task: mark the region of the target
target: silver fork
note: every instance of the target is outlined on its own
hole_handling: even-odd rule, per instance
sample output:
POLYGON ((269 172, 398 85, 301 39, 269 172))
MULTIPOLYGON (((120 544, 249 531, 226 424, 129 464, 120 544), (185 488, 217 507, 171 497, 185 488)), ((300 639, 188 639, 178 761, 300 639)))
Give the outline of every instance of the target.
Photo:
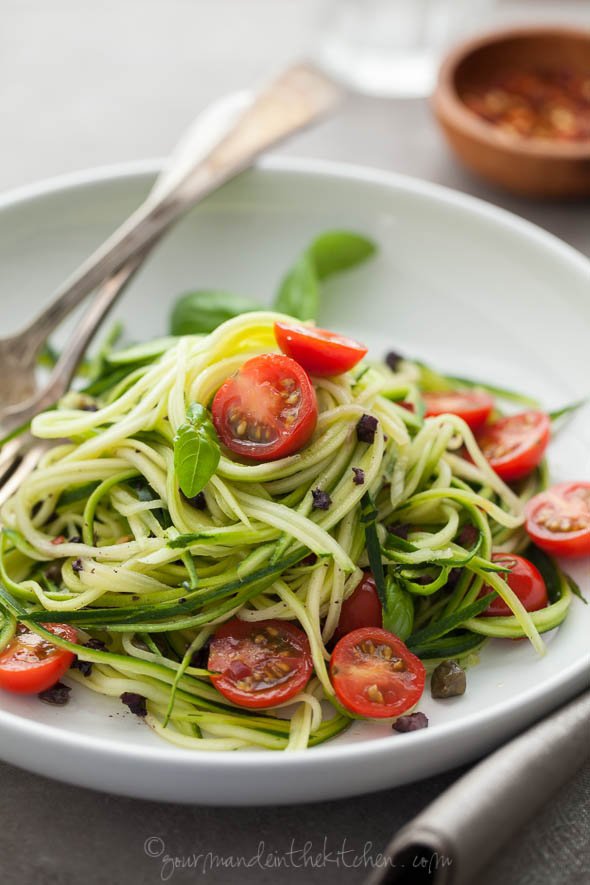
MULTIPOLYGON (((68 389, 79 362, 100 325, 148 253, 172 224, 197 202, 253 163, 264 151, 317 120, 334 108, 341 98, 341 92, 332 82, 309 64, 299 64, 288 69, 250 102, 234 97, 214 120, 217 130, 215 140, 195 163, 195 149, 190 131, 172 156, 172 162, 159 179, 145 202, 130 217, 75 273, 58 292, 54 300, 25 331, 0 342, 0 435, 4 438, 26 425, 37 414, 55 403, 68 389), (79 303, 103 283, 57 363, 46 386, 35 393, 35 368, 38 354, 49 334, 79 303), (234 116, 228 129, 228 115, 234 116), (242 109, 236 120, 240 100, 242 109)), ((10 497, 35 466, 49 444, 37 441, 27 431, 6 442, 0 451, 0 506, 10 497)))

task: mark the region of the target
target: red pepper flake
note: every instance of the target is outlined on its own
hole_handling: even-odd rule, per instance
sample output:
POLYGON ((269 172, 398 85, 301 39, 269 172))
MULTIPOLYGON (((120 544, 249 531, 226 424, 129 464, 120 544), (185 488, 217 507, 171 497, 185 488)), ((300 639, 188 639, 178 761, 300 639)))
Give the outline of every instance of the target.
POLYGON ((508 133, 525 138, 538 138, 564 142, 578 142, 590 139, 590 69, 583 71, 568 67, 557 68, 538 67, 530 70, 514 68, 499 72, 464 91, 461 97, 468 108, 484 120, 508 133))
POLYGON ((61 535, 60 536, 56 536, 51 542, 52 545, 57 546, 63 544, 66 540, 65 536, 61 535))

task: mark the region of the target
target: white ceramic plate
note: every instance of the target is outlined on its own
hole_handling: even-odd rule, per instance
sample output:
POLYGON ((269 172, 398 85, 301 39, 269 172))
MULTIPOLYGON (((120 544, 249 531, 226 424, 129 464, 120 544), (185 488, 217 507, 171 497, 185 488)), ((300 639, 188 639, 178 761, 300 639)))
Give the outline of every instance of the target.
MULTIPOLYGON (((442 368, 527 390, 552 407, 589 393, 590 262, 557 239, 514 216, 458 193, 386 173, 307 162, 275 161, 243 175, 192 213, 158 250, 126 296, 119 312, 134 339, 163 334, 171 301, 180 291, 212 285, 269 300, 278 279, 300 249, 318 232, 331 227, 353 227, 374 237, 381 246, 379 259, 329 286, 321 322, 363 339, 380 355, 390 348, 426 359, 442 368)), ((0 699, 0 757, 22 767, 80 785, 151 799, 218 804, 284 803, 328 799, 357 794, 417 779, 479 756, 576 691, 588 682, 590 610, 576 600, 565 624, 548 641, 548 654, 540 660, 527 642, 489 642, 479 666, 469 671, 466 696, 448 701, 432 701, 427 690, 420 706, 431 719, 428 730, 396 736, 387 725, 359 723, 327 745, 291 755, 256 752, 202 754, 180 750, 159 740, 119 704, 76 687, 68 708, 54 709, 34 700, 3 695, 0 699)), ((0 200, 0 302, 4 334, 26 321, 58 283, 139 203, 154 177, 155 163, 77 175, 24 190, 0 200)), ((550 455, 555 480, 590 479, 590 410, 584 410, 563 430, 550 455)), ((586 591, 590 593, 590 562, 571 569, 586 591)))

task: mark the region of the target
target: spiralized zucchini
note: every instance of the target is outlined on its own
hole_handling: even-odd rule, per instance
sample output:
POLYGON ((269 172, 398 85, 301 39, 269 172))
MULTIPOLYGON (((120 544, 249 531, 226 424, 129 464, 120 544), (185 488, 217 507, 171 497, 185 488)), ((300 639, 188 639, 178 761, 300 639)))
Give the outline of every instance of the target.
POLYGON ((272 326, 279 314, 256 311, 228 321, 207 336, 182 337, 117 355, 118 381, 97 396, 95 412, 80 408, 80 396, 70 393, 56 410, 35 417, 31 430, 37 437, 57 442, 0 513, 3 526, 0 644, 8 643, 17 618, 42 634, 42 623, 54 620, 77 625, 80 646, 50 637, 93 665, 89 677, 73 670, 68 677, 103 695, 135 692, 148 699, 148 723, 158 735, 182 747, 216 751, 251 747, 296 750, 322 742, 345 728, 350 720, 340 709, 324 702, 334 698, 326 663, 341 604, 354 590, 369 562, 367 539, 372 531, 390 590, 400 594, 411 620, 407 645, 427 661, 472 655, 487 637, 527 636, 539 654, 545 648, 540 634, 557 626, 566 615, 572 593, 561 578, 551 606, 529 615, 491 560, 492 550, 518 551, 524 548, 523 503, 542 486, 541 470, 514 492, 489 468, 465 422, 450 415, 423 420, 399 404, 399 399, 420 403, 420 368, 404 362, 396 372, 371 363, 337 378, 314 378, 320 417, 311 443, 299 453, 268 463, 244 464, 224 456, 204 491, 206 508, 197 509, 181 494, 174 470, 173 440, 191 402, 208 406, 221 383, 249 357, 276 349, 272 326), (252 714, 232 705, 212 685, 207 671, 194 663, 217 625, 235 615, 251 621, 273 618, 297 620, 308 635, 316 674, 305 690, 281 708, 252 714), (510 618, 477 618, 488 602, 478 599, 484 584, 492 587, 514 613, 510 618), (355 425, 365 413, 379 421, 372 444, 358 441, 355 425), (313 509, 313 489, 328 491, 332 503, 327 510, 313 509), (465 524, 476 527, 478 541, 467 546, 460 541, 465 524), (82 645, 91 636, 105 641, 106 651, 82 645), (355 484, 353 467, 363 471, 365 483, 355 484))

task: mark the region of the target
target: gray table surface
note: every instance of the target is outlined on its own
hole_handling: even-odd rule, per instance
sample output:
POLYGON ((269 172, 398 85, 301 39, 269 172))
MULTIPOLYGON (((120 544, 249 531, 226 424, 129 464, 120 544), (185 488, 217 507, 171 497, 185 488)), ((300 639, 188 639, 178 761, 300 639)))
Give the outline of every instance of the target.
MULTIPOLYGON (((3 120, 0 189, 8 189, 43 177, 86 167, 164 154, 197 110, 220 93, 255 82, 287 60, 312 49, 330 6, 317 0, 128 0, 106 0, 92 5, 74 0, 3 0, 0 36, 0 108, 3 120)), ((220 883, 362 882, 369 869, 352 863, 355 857, 375 855, 399 828, 458 777, 460 769, 405 787, 355 799, 290 808, 216 809, 168 805, 120 798, 58 784, 0 763, 0 852, 3 883, 54 885, 159 882, 172 871, 155 856, 162 849, 186 866, 173 872, 172 880, 220 883), (263 842, 265 853, 281 857, 293 847, 290 866, 275 870, 253 862, 249 869, 222 868, 223 858, 254 858, 263 842), (313 855, 321 855, 314 867, 304 860, 306 842, 313 855), (186 865, 198 854, 207 855, 195 870, 186 865), (341 848, 351 850, 339 864, 332 859, 341 848)), ((281 151, 288 155, 321 157, 394 170, 438 182, 480 196, 532 220, 590 254, 589 205, 535 204, 497 192, 468 175, 448 154, 424 101, 391 101, 354 97, 339 117, 298 138, 281 151)), ((478 881, 483 885, 555 885, 590 882, 590 765, 570 784, 512 841, 478 881)), ((579 21, 590 26, 590 4, 585 0, 562 2, 523 0, 497 3, 479 23, 540 19, 579 21)))

